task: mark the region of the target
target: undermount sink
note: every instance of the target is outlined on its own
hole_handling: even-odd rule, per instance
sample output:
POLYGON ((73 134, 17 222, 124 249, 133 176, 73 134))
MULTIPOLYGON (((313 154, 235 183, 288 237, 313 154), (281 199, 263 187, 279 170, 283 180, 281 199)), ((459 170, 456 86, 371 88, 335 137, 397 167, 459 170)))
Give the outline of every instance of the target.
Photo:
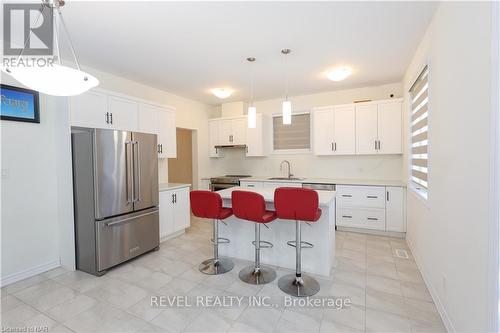
POLYGON ((292 177, 288 178, 289 177, 270 177, 272 178, 268 178, 268 180, 301 180, 305 178, 292 177))

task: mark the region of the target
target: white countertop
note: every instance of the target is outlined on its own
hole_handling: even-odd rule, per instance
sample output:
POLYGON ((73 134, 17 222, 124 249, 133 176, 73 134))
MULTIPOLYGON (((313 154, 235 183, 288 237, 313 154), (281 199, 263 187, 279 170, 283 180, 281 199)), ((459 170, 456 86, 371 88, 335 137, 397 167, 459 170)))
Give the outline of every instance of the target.
POLYGON ((284 179, 277 180, 275 179, 270 179, 269 180, 270 176, 255 176, 257 177, 242 178, 241 181, 269 182, 274 182, 278 183, 282 182, 291 183, 322 183, 326 184, 347 185, 357 185, 380 186, 385 186, 406 187, 406 185, 403 181, 399 180, 388 180, 366 179, 352 179, 330 178, 312 178, 290 179, 292 180, 284 179))
MULTIPOLYGON (((222 199, 231 199, 231 195, 232 191, 237 190, 242 190, 261 194, 266 202, 274 202, 274 189, 268 188, 257 188, 235 187, 230 188, 218 191, 216 192, 221 195, 222 199)), ((333 199, 337 196, 335 191, 317 191, 319 196, 319 206, 328 206, 333 199)))
POLYGON ((182 183, 160 183, 159 186, 159 191, 165 191, 182 188, 185 187, 190 187, 191 185, 192 184, 182 183))

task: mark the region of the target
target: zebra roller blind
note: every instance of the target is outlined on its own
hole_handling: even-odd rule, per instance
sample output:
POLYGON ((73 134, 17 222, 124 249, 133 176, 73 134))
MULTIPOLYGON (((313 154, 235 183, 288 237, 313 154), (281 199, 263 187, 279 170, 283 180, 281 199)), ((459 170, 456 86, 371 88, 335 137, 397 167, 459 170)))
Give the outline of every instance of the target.
POLYGON ((429 90, 428 77, 429 71, 427 65, 422 71, 415 82, 410 89, 411 119, 410 127, 411 131, 411 181, 415 184, 417 188, 423 190, 426 194, 428 187, 428 127, 429 105, 429 90))

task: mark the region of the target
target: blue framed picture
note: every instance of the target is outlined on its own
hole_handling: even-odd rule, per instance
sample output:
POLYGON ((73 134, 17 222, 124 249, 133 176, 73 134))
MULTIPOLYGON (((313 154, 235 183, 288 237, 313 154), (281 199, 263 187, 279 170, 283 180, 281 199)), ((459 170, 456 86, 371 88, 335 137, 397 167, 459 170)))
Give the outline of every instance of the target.
POLYGON ((25 122, 40 123, 39 110, 39 92, 18 87, 11 86, 3 84, 0 84, 1 101, 0 110, 0 119, 3 120, 18 121, 25 122))

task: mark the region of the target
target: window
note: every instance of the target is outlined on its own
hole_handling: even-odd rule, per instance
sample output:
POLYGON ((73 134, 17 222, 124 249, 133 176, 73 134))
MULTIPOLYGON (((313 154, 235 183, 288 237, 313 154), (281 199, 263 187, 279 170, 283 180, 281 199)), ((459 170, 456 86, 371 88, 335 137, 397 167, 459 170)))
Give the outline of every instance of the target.
POLYGON ((428 118, 429 112, 428 77, 429 71, 427 65, 422 71, 410 89, 410 98, 411 112, 410 121, 411 137, 410 141, 411 145, 411 155, 410 159, 411 173, 410 179, 415 188, 423 197, 427 198, 428 182, 428 118))
POLYGON ((292 150, 305 151, 310 151, 310 113, 303 113, 301 114, 296 114, 292 115, 292 123, 289 125, 283 125, 283 120, 282 116, 273 116, 273 147, 274 151, 292 150))

